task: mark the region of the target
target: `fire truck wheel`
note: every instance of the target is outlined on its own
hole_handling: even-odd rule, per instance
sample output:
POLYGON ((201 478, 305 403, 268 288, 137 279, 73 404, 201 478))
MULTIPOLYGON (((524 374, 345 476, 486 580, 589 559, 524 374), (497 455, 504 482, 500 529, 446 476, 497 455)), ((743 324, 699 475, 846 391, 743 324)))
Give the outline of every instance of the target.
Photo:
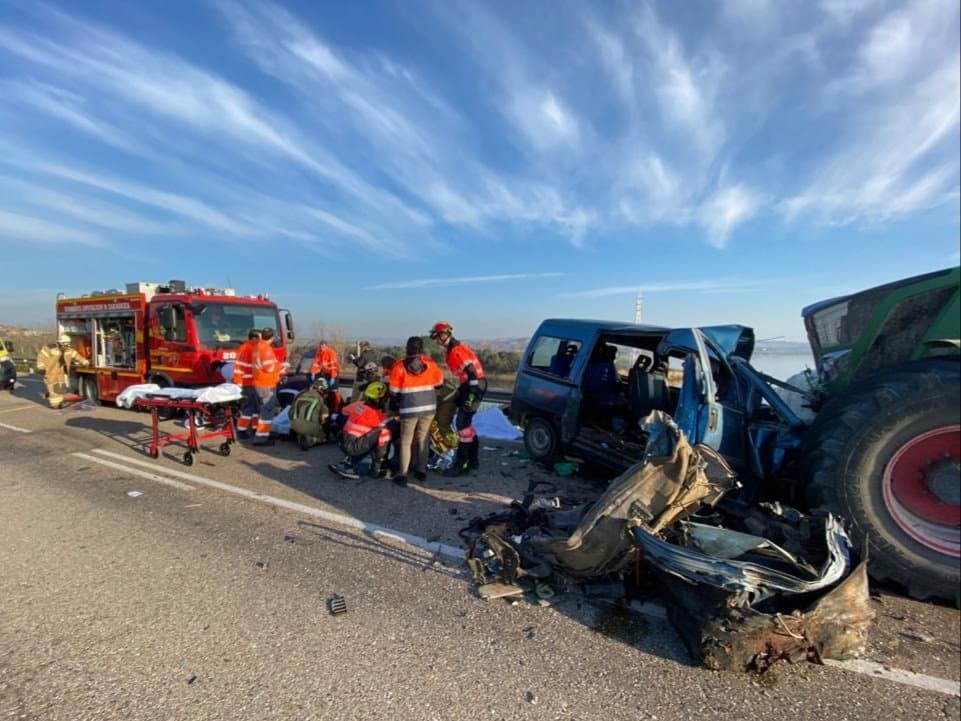
POLYGON ((230 455, 231 451, 231 447, 229 442, 225 442, 220 445, 219 450, 221 455, 225 457, 230 455))
POLYGON ((193 466, 193 455, 191 451, 188 451, 184 453, 183 459, 183 463, 187 466, 193 466))
POLYGON ((81 393, 86 399, 95 404, 99 403, 99 396, 97 382, 95 376, 84 376, 81 382, 81 393))

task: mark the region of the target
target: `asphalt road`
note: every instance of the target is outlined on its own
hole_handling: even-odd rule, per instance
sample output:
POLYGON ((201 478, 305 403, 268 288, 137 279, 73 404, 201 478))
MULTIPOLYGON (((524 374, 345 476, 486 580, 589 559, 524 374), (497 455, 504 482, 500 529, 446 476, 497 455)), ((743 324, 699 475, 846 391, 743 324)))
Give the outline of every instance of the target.
POLYGON ((484 443, 482 472, 461 480, 429 476, 427 484, 399 488, 388 482, 343 481, 325 469, 338 455, 328 447, 303 452, 290 442, 260 451, 242 445, 228 458, 204 451, 188 469, 174 449, 155 461, 144 455, 150 417, 111 408, 49 410, 39 404, 39 385, 30 381, 16 396, 0 395, 0 719, 225 719, 700 719, 959 719, 959 611, 881 591, 875 601, 878 617, 862 671, 809 664, 779 665, 763 676, 711 672, 693 664, 670 625, 656 612, 623 611, 570 593, 551 604, 479 600, 457 555, 459 527, 521 495, 532 477, 556 482, 559 494, 586 496, 598 490, 585 481, 550 478, 501 442, 484 443), (331 616, 325 604, 334 593, 345 597, 348 612, 331 616))

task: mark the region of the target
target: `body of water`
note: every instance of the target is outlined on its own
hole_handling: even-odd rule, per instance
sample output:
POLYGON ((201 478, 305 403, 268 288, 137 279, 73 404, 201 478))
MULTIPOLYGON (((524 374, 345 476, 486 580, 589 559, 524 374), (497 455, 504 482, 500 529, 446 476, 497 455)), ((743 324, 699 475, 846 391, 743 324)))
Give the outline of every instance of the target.
POLYGON ((790 377, 808 368, 814 371, 815 367, 812 354, 772 354, 758 353, 753 355, 750 362, 753 367, 764 373, 780 380, 786 380, 790 377))

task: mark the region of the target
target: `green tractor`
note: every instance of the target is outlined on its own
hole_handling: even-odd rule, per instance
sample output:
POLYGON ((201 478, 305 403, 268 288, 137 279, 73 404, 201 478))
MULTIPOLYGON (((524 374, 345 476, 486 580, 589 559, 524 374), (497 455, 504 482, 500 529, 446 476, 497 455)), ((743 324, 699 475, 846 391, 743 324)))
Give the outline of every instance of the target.
POLYGON ((807 307, 802 313, 818 370, 816 417, 802 438, 801 465, 809 505, 833 510, 852 522, 852 536, 867 549, 872 576, 901 583, 916 598, 941 597, 959 602, 961 549, 961 320, 958 267, 902 280, 807 307))

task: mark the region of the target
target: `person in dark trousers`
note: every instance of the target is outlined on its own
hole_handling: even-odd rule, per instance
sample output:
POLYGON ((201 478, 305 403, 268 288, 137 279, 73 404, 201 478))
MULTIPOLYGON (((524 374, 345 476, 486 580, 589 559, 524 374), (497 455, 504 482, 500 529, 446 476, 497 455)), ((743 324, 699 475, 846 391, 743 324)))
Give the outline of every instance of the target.
POLYGON ((368 385, 361 400, 349 404, 342 409, 343 425, 340 447, 347 457, 341 464, 330 464, 329 469, 343 477, 351 479, 358 479, 357 465, 368 455, 372 455, 373 459, 369 476, 380 477, 386 476, 386 461, 392 439, 392 434, 388 418, 384 410, 388 396, 388 386, 376 380, 368 385))
POLYGON ((255 429, 254 445, 263 446, 275 445, 271 435, 272 423, 278 407, 276 390, 282 371, 281 363, 277 360, 272 343, 275 332, 271 327, 265 327, 260 332, 260 340, 257 344, 252 355, 253 376, 252 383, 257 401, 256 415, 258 416, 255 429))
POLYGON ((430 338, 442 346, 446 352, 446 362, 450 371, 458 379, 457 410, 455 418, 455 426, 458 436, 458 444, 454 462, 444 475, 451 476, 459 476, 479 467, 479 442, 472 421, 487 390, 487 383, 482 365, 473 350, 467 345, 453 337, 453 328, 450 323, 443 321, 434 324, 430 331, 430 338))
POLYGON ((237 430, 239 438, 248 438, 251 432, 255 430, 257 421, 255 420, 258 406, 257 394, 253 385, 253 357, 261 338, 259 329, 250 329, 247 339, 238 349, 233 368, 233 382, 241 387, 241 400, 237 425, 237 430))
POLYGON ((407 339, 405 359, 393 365, 390 375, 389 389, 396 406, 399 418, 399 442, 396 474, 392 480, 399 485, 406 485, 408 472, 413 461, 415 479, 425 481, 429 449, 429 430, 436 410, 437 398, 436 388, 443 383, 443 373, 434 361, 424 353, 423 341, 418 335, 407 339))

